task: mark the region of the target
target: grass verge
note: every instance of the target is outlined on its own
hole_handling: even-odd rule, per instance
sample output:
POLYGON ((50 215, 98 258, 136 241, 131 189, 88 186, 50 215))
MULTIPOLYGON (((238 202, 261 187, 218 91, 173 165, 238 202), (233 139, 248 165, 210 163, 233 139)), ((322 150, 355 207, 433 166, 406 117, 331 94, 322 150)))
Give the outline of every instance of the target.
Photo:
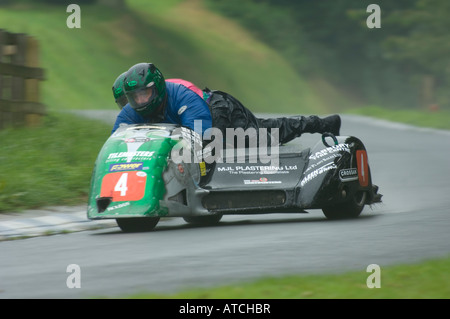
POLYGON ((434 259, 415 264, 404 264, 384 267, 380 264, 380 288, 368 288, 367 281, 373 284, 372 277, 373 271, 366 272, 367 269, 339 274, 270 277, 259 280, 238 285, 229 285, 212 288, 186 290, 175 294, 161 294, 141 293, 127 296, 123 298, 142 299, 269 299, 446 299, 450 298, 450 276, 448 270, 450 266, 450 257, 439 259, 434 259))
POLYGON ((111 126, 96 121, 79 118, 73 115, 61 113, 51 113, 44 120, 43 126, 34 128, 11 128, 0 131, 1 148, 0 161, 0 211, 16 211, 54 205, 71 205, 86 201, 89 189, 90 178, 97 154, 110 133, 111 126))
POLYGON ((346 113, 356 114, 361 115, 403 123, 421 127, 450 130, 450 112, 442 110, 438 111, 412 110, 401 109, 397 110, 388 109, 378 106, 370 106, 366 107, 346 110, 346 113))

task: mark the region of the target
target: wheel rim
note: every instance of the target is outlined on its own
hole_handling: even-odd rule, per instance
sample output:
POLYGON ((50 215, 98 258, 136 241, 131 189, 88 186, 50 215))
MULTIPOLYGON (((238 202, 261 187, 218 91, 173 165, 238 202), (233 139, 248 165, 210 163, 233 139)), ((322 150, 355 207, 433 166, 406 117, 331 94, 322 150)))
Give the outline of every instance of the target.
POLYGON ((355 203, 359 206, 361 207, 364 206, 365 202, 366 202, 367 194, 365 191, 360 191, 355 194, 355 203))

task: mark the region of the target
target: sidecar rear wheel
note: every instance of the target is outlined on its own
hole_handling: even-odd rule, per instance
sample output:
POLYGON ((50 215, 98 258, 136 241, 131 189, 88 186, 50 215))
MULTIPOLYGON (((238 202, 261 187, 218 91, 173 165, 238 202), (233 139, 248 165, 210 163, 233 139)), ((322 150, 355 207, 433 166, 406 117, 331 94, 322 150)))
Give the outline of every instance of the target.
POLYGON ((123 232, 144 232, 153 230, 159 221, 161 219, 158 217, 143 217, 139 218, 117 218, 116 221, 118 225, 123 232))
POLYGON ((333 220, 346 219, 357 218, 361 213, 364 207, 366 200, 368 194, 364 191, 360 191, 355 194, 349 201, 335 205, 324 207, 323 206, 322 210, 327 219, 333 220))

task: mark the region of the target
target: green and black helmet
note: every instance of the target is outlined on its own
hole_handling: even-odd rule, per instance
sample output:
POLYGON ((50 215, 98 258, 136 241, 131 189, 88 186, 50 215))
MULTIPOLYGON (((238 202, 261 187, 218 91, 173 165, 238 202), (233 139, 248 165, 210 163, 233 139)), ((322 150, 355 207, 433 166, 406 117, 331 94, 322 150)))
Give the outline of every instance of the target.
POLYGON ((137 111, 141 116, 148 116, 157 110, 164 102, 166 95, 166 87, 165 80, 160 70, 151 63, 140 63, 131 67, 126 73, 124 83, 124 90, 131 107, 137 111))
POLYGON ((119 76, 115 81, 112 88, 113 94, 115 101, 120 109, 122 109, 128 102, 127 98, 124 91, 123 86, 125 76, 126 72, 125 72, 120 75, 119 76))

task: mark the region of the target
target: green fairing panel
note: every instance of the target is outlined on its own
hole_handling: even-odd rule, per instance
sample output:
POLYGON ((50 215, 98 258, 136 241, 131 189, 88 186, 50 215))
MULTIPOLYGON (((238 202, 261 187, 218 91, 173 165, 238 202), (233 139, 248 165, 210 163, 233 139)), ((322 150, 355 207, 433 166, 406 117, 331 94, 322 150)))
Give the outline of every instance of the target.
POLYGON ((162 175, 167 166, 167 160, 174 145, 180 141, 167 136, 167 131, 157 130, 136 130, 129 128, 117 132, 107 140, 97 158, 93 172, 88 205, 88 218, 95 219, 129 217, 165 216, 169 213, 166 207, 161 207, 160 203, 166 192, 162 175))

